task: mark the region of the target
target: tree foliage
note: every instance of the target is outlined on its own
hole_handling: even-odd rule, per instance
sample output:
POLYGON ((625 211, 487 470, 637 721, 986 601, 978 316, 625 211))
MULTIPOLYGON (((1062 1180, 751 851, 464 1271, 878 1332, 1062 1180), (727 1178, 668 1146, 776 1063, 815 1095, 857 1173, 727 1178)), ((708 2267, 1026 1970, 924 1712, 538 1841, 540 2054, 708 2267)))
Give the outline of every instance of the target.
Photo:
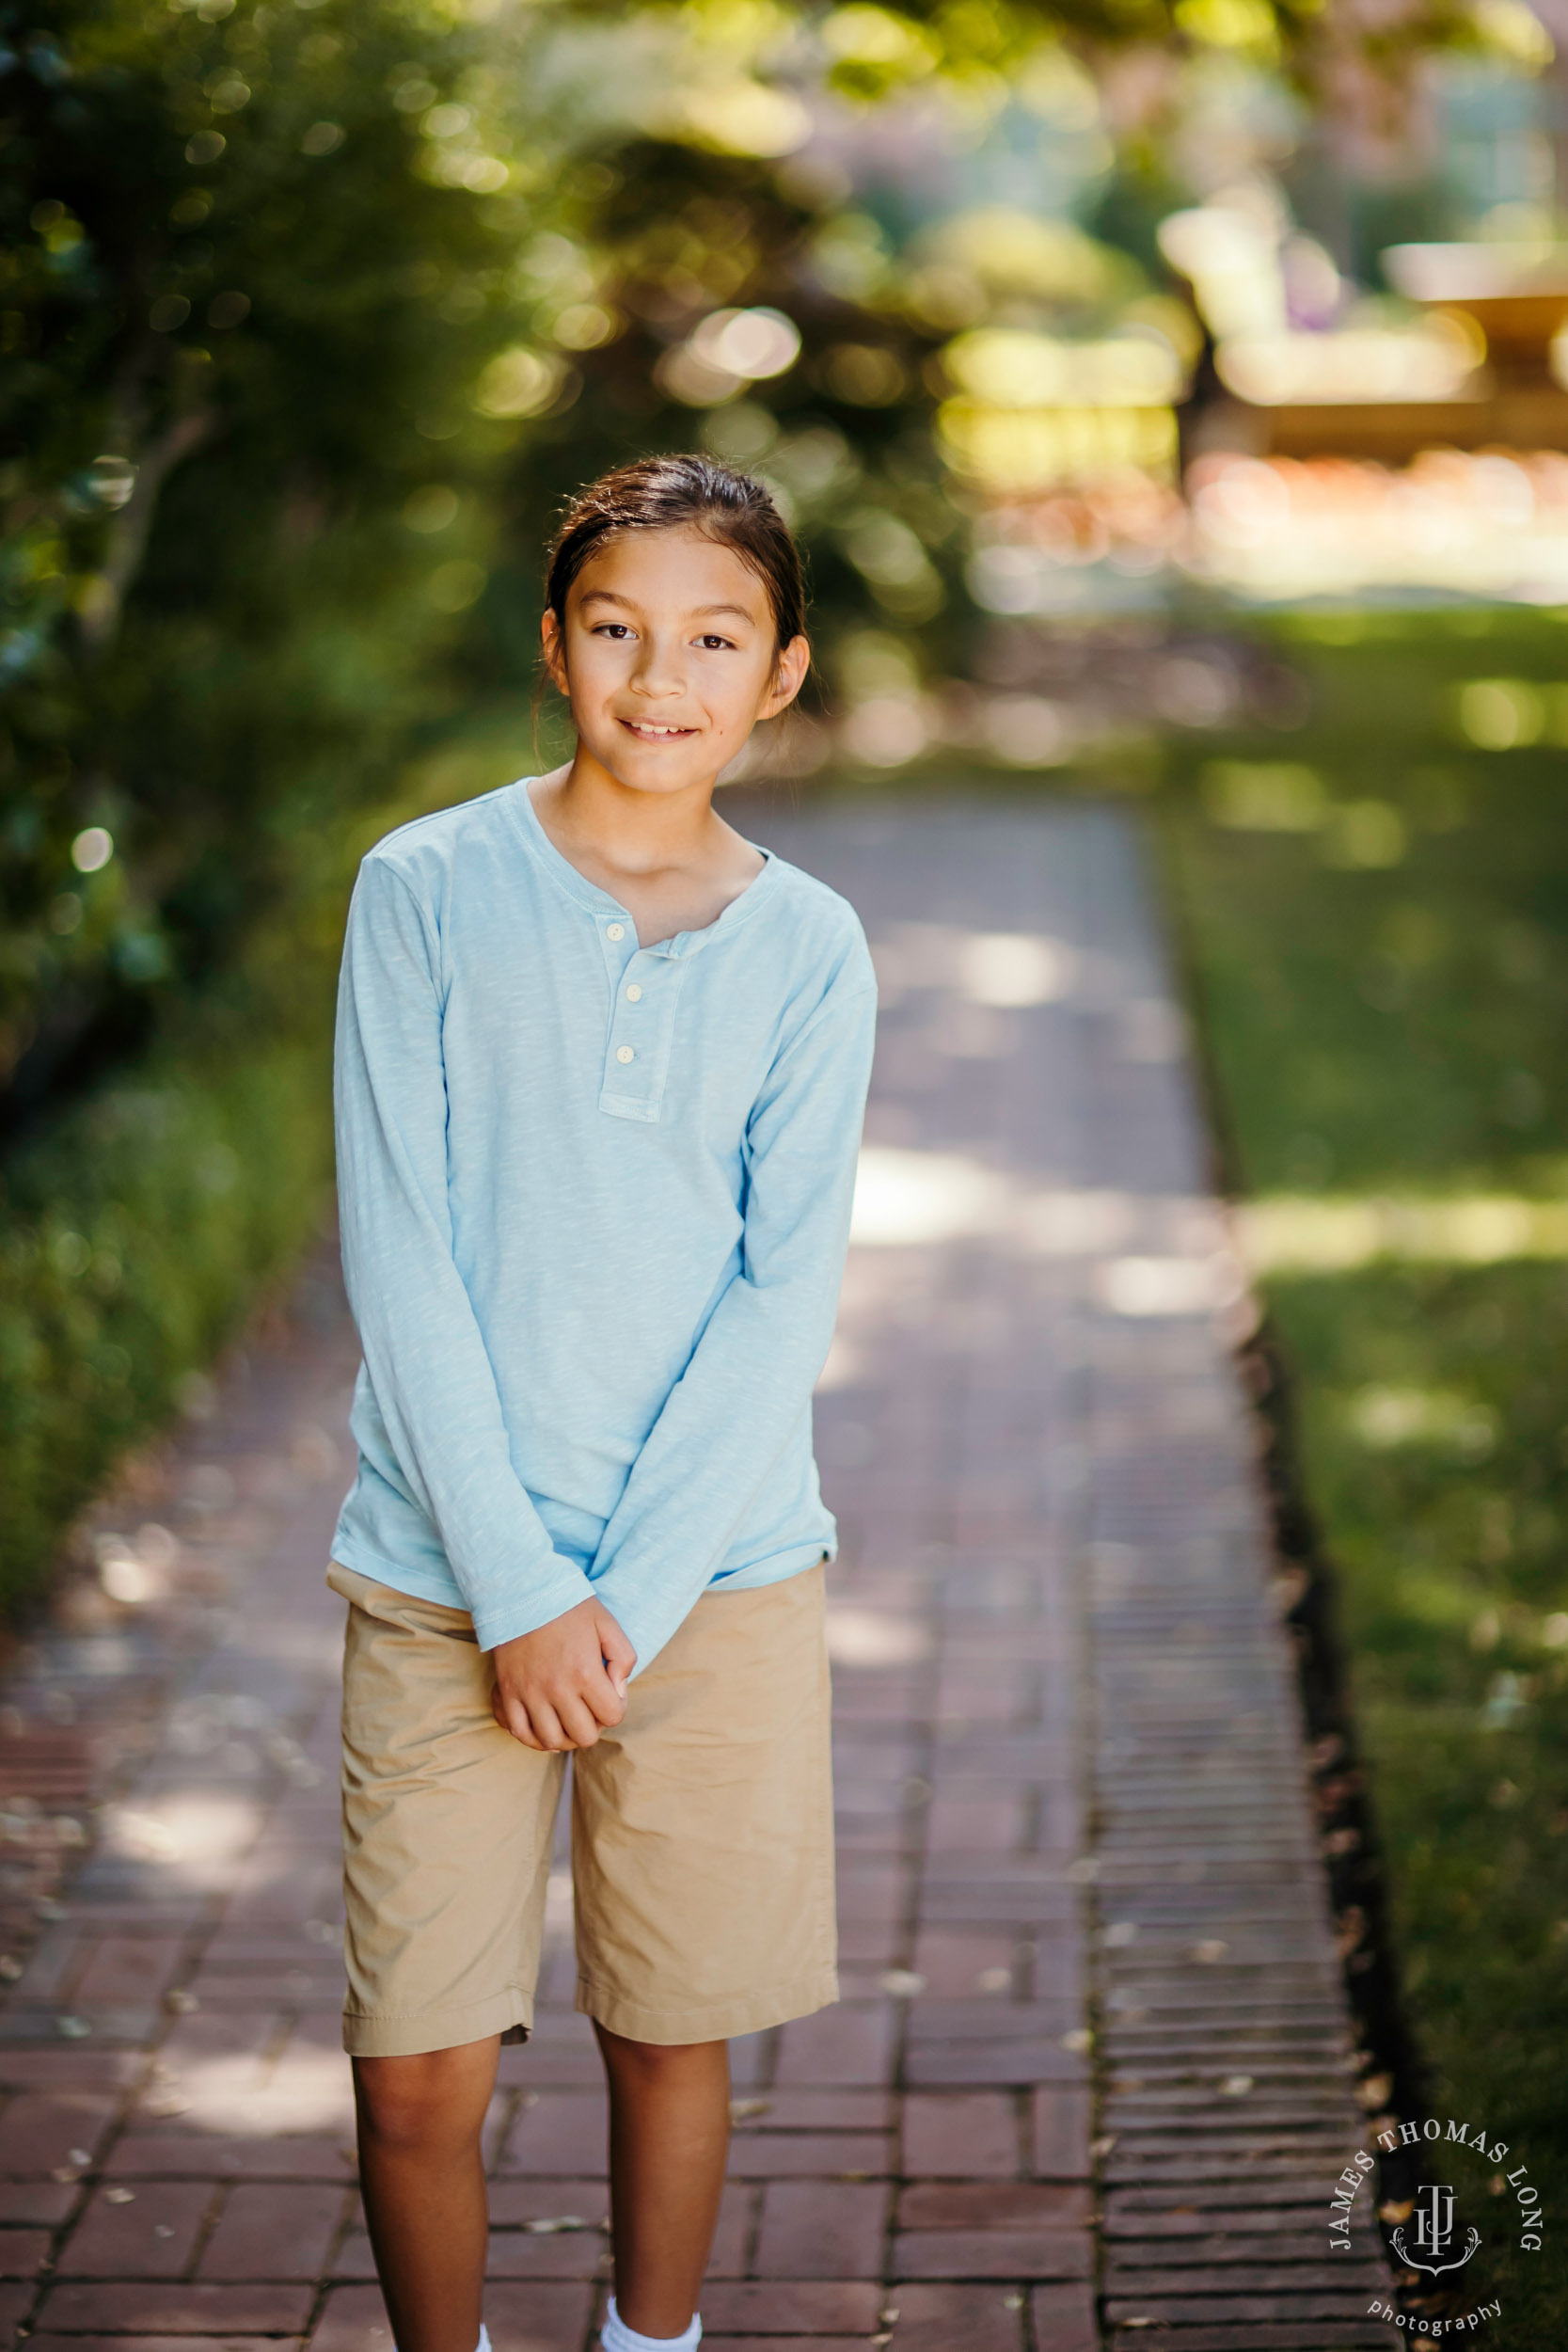
POLYGON ((469 394, 515 327, 516 204, 504 161, 475 151, 458 87, 475 67, 475 28, 390 0, 297 8, 247 1, 68 0, 7 8, 0 99, 0 487, 7 525, 0 600, 1 1068, 14 1117, 145 1030, 150 1005, 229 962, 246 927, 285 889, 309 834, 364 793, 420 706, 416 693, 477 590, 483 530, 430 531, 514 426, 475 417, 469 394))
MULTIPOLYGON (((929 357, 958 319, 935 269, 901 255, 876 215, 784 169, 809 106, 862 113, 931 89, 978 135, 1020 101, 1049 119, 1052 89, 1084 73, 1069 47, 1160 40, 1280 54, 1332 36, 1303 0, 945 0, 924 9, 705 0, 630 10, 409 0, 0 0, 0 496, 7 519, 0 584, 0 1120, 12 1127, 145 1038, 160 1002, 230 964, 251 922, 291 887, 311 834, 372 788, 410 723, 435 707, 444 652, 460 637, 483 666, 485 638, 467 626, 500 523, 503 566, 526 565, 562 484, 634 446, 691 437, 703 404, 670 356, 717 305, 779 306, 805 335, 803 361, 713 431, 736 457, 768 456, 814 537, 829 608, 927 619, 938 608, 952 510, 929 499, 929 357)), ((527 598, 495 608, 503 669, 525 658, 527 598)), ((1332 40, 1362 38, 1338 11, 1332 40)))

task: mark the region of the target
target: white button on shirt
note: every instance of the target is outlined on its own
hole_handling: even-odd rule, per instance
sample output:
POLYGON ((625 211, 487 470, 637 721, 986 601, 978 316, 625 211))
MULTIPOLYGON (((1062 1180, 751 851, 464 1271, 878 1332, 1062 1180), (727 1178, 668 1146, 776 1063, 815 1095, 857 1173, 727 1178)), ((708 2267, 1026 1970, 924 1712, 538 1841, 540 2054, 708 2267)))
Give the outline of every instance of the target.
POLYGON ((612 941, 620 941, 625 935, 625 926, 619 923, 611 923, 607 928, 607 937, 612 941))
POLYGON ((633 1002, 640 1001, 643 993, 641 985, 634 982, 627 987, 625 993, 627 1000, 633 1002))
POLYGON ((617 1049, 616 1056, 618 1062, 625 1064, 630 1063, 634 1058, 634 1049, 627 1045, 624 1044, 617 1049))

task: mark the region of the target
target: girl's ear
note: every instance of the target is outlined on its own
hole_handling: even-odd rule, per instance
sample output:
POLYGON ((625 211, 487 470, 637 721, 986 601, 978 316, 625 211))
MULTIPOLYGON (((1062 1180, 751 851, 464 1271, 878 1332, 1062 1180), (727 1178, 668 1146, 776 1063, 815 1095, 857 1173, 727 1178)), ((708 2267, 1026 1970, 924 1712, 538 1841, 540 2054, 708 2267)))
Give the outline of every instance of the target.
POLYGON ((759 720, 770 719, 784 709, 798 696, 810 667, 811 654, 809 643, 804 635, 797 635, 782 649, 769 688, 758 714, 759 720))
POLYGON ((546 608, 541 621, 541 642, 543 660, 551 682, 563 696, 569 694, 562 632, 553 609, 546 608))

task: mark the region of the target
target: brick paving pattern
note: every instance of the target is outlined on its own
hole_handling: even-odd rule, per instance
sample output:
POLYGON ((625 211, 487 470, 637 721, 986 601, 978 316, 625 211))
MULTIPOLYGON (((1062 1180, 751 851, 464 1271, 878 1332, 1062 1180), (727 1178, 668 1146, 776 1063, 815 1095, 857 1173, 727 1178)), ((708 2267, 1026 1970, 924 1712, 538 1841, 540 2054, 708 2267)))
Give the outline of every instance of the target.
MULTIPOLYGON (((1372 2238, 1331 2260, 1326 2201, 1362 2129, 1348 2086, 1349 2042, 1245 1415, 1230 1365, 1235 1293, 1178 1012, 1132 830, 1109 811, 953 805, 742 821, 854 898, 877 949, 885 1006, 852 1262, 817 1418, 824 1481, 844 1532, 832 1598, 845 1998, 837 2009, 735 2045, 735 2156, 703 2312, 713 2352, 1084 2352, 1153 2340, 1196 2352, 1386 2344, 1365 2310, 1385 2278, 1372 2238)), ((0 1700, 0 2319, 55 2351, 391 2351, 356 2199, 348 2067, 341 2053, 335 1697, 341 1612, 321 1577, 348 1462, 344 1406, 356 1349, 328 1264, 92 1517, 79 1565, 12 1661, 0 1700)), ((494 2215, 487 2315, 497 2352, 587 2352, 605 2290, 605 2123, 597 2059, 573 1992, 565 1858, 552 1879, 536 2038, 504 2053, 489 2137, 494 2215)))

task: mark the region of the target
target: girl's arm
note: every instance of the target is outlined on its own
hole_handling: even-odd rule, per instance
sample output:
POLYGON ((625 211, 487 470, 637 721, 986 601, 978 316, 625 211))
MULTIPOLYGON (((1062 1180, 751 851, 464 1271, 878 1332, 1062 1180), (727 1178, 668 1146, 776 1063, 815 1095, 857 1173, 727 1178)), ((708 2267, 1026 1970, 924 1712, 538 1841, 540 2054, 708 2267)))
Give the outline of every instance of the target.
POLYGON ((876 992, 863 953, 847 966, 806 1027, 774 1067, 750 1118, 742 1267, 720 1300, 684 1372, 645 1440, 600 1542, 593 1570, 595 1596, 625 1629, 644 1667, 677 1628, 718 1569, 754 1495, 800 1422, 831 1344, 847 1247, 862 1120, 874 1045, 876 992))
POLYGON ((339 1189, 344 1271, 372 1388, 404 1482, 438 1534, 484 1649, 539 1628, 594 1595, 578 1565, 558 1553, 513 1465, 491 1363, 453 1256, 446 1167, 447 1104, 436 938, 426 914, 395 869, 373 855, 363 864, 351 908, 340 987, 335 1084, 339 1189))

